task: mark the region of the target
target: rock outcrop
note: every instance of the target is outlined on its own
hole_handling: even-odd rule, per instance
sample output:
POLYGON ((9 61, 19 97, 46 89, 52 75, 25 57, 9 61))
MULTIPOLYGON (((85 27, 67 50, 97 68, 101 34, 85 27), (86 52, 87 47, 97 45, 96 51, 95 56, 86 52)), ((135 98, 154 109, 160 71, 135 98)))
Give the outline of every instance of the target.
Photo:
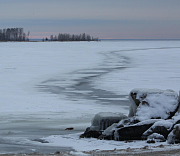
POLYGON ((154 119, 151 119, 153 120, 149 120, 145 122, 140 122, 136 124, 130 125, 120 128, 116 129, 114 133, 114 139, 118 141, 127 140, 142 140, 142 137, 141 137, 144 132, 148 129, 158 120, 154 119))
POLYGON ((134 89, 130 92, 129 97, 131 104, 129 113, 129 117, 135 116, 141 121, 151 119, 169 119, 173 117, 177 111, 179 107, 178 94, 172 90, 168 90, 150 89, 134 89))
POLYGON ((147 143, 152 143, 164 141, 167 139, 169 143, 173 143, 180 142, 180 115, 178 111, 179 105, 179 95, 172 90, 147 89, 134 89, 130 92, 129 97, 131 105, 130 106, 128 119, 124 114, 105 113, 101 112, 101 113, 96 114, 92 121, 92 125, 88 128, 86 130, 80 137, 88 137, 86 138, 92 137, 100 139, 112 140, 116 140, 120 141, 125 140, 147 140, 147 143))

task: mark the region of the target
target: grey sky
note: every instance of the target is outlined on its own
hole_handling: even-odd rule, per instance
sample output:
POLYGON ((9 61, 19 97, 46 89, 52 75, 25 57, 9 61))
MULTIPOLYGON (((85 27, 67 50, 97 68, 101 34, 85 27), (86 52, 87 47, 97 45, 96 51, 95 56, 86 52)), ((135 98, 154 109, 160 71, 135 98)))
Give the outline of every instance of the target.
POLYGON ((23 27, 27 31, 31 31, 31 37, 41 38, 52 34, 55 35, 60 32, 65 33, 72 33, 77 34, 85 32, 95 37, 104 38, 135 39, 180 39, 180 0, 0 0, 0 28, 15 27, 23 27))

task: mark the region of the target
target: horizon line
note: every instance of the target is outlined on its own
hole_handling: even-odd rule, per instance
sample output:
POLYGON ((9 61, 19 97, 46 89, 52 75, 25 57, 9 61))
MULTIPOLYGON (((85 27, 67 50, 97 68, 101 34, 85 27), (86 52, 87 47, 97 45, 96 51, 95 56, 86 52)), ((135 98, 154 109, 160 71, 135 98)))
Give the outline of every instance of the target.
MULTIPOLYGON (((114 39, 113 38, 107 39, 108 38, 105 39, 101 38, 103 39, 99 38, 99 40, 175 40, 180 40, 180 39, 118 39, 114 38, 114 39)), ((29 40, 42 40, 44 38, 29 38, 29 40)))

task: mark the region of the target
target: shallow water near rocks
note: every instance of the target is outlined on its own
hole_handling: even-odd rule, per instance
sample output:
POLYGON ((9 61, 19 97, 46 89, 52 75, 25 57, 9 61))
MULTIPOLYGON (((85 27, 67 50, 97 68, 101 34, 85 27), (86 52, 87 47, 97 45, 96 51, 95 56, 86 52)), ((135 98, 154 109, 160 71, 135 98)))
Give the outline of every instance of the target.
POLYGON ((16 116, 12 115, 8 120, 8 116, 5 116, 1 114, 1 119, 5 117, 7 122, 4 121, 4 124, 1 120, 0 135, 0 152, 1 154, 6 153, 32 153, 36 152, 41 153, 53 153, 57 151, 71 151, 75 150, 71 148, 66 145, 64 147, 48 146, 48 142, 40 138, 45 137, 52 135, 62 135, 80 132, 75 130, 71 131, 66 131, 60 127, 59 126, 60 123, 57 121, 49 119, 43 119, 43 115, 41 120, 40 117, 42 115, 36 114, 31 114, 31 117, 28 117, 25 119, 23 119, 25 115, 20 115, 16 116))

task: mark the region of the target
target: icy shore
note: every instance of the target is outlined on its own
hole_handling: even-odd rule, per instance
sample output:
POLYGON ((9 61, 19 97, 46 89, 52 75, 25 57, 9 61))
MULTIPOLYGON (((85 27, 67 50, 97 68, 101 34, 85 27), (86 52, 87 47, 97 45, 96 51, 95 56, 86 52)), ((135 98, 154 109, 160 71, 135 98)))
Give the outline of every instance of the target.
MULTIPOLYGON (((115 142, 103 141, 98 142, 94 139, 88 140, 79 139, 78 133, 85 130, 89 125, 94 115, 100 112, 104 112, 123 113, 127 115, 129 106, 128 99, 128 94, 131 89, 136 88, 147 88, 174 89, 178 94, 179 90, 180 72, 179 68, 180 64, 179 47, 180 41, 123 41, 119 42, 61 43, 1 43, 0 58, 1 65, 0 68, 0 101, 1 109, 0 122, 2 125, 0 134, 1 140, 5 139, 6 141, 10 138, 9 144, 17 144, 22 147, 27 143, 40 146, 43 143, 30 141, 36 132, 38 135, 34 138, 43 138, 51 143, 42 146, 69 147, 77 151, 86 151, 98 149, 101 150, 127 149, 129 147, 145 147, 143 142, 135 142, 131 144, 115 142), (64 136, 64 129, 72 125, 75 129, 75 132, 66 132, 64 136), (30 137, 25 133, 29 130, 32 135, 30 137), (39 129, 45 130, 38 133, 39 129), (31 127, 34 128, 31 132, 31 127)), ((37 151, 33 147, 30 152, 37 151)), ((1 148, 0 153, 4 152, 1 148)), ((10 148, 11 152, 15 149, 10 148)))

